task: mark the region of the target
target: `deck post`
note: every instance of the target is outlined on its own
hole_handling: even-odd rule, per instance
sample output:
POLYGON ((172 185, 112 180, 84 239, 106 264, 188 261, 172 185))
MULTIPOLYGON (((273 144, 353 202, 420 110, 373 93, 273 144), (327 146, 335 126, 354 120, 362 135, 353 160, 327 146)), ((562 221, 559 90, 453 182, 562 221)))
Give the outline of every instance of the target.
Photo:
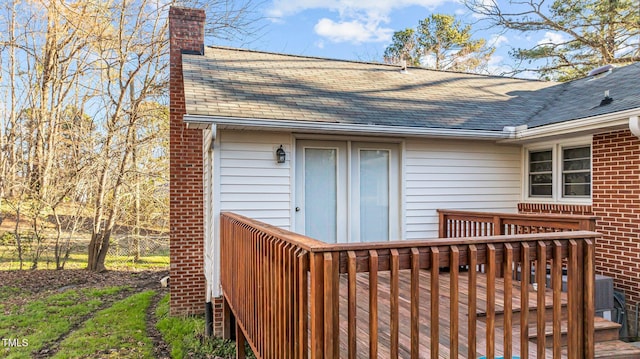
POLYGON ((596 225, 596 219, 594 218, 590 218, 588 219, 584 219, 580 221, 579 228, 581 230, 591 231, 595 231, 596 225))
POLYGON ((223 316, 222 331, 223 339, 231 339, 231 319, 232 313, 228 302, 224 295, 222 297, 223 305, 223 309, 222 318, 223 316))
POLYGON ((493 219, 493 233, 492 235, 496 236, 501 235, 503 234, 502 223, 502 219, 501 217, 496 215, 493 219))
POLYGON ((236 359, 245 359, 246 355, 245 350, 245 337, 243 332, 238 322, 236 321, 235 329, 236 335, 236 359))
POLYGON ((447 217, 443 211, 438 210, 439 222, 438 221, 439 226, 438 233, 438 238, 448 238, 448 236, 446 232, 447 230, 448 224, 446 223, 447 221, 447 217))

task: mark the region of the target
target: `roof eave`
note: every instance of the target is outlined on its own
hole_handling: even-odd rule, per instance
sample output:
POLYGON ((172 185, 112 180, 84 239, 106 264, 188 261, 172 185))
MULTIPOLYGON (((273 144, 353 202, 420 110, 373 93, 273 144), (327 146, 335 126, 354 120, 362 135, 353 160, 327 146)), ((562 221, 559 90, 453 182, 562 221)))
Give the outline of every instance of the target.
POLYGON ((513 136, 513 132, 505 131, 476 130, 458 129, 391 126, 365 124, 307 121, 283 120, 229 117, 185 114, 183 119, 189 128, 207 129, 213 124, 219 128, 229 128, 281 130, 292 132, 334 133, 347 134, 356 134, 380 136, 426 137, 431 138, 451 138, 485 140, 503 140, 513 136))
POLYGON ((501 142, 510 143, 524 143, 547 139, 551 138, 579 136, 593 134, 606 130, 633 129, 633 118, 640 116, 640 108, 630 109, 586 118, 578 119, 556 123, 532 128, 520 127, 515 132, 513 137, 504 140, 501 142))

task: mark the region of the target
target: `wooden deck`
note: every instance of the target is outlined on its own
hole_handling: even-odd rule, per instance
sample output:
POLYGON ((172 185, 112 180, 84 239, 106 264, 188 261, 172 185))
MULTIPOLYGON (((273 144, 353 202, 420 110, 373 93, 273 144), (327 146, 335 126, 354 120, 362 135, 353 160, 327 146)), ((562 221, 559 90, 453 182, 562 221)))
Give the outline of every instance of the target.
MULTIPOLYGON (((232 213, 221 213, 221 281, 225 302, 225 337, 232 330, 230 316, 234 315, 236 338, 241 349, 247 341, 257 356, 265 359, 398 358, 468 358, 510 356, 526 358, 594 358, 594 242, 600 235, 589 231, 581 231, 581 220, 551 216, 547 218, 513 215, 471 218, 469 213, 441 213, 447 225, 443 227, 447 236, 473 235, 469 237, 375 243, 328 244, 232 213), (535 277, 523 276, 525 290, 521 291, 516 272, 530 273, 532 268, 546 268, 536 272, 535 277), (460 266, 482 267, 483 271, 459 271, 460 266), (562 293, 561 285, 566 274, 568 293, 562 293), (549 277, 552 289, 545 289, 549 277), (540 289, 534 292, 532 282, 540 289)), ((237 358, 245 358, 239 350, 237 358)))
MULTIPOLYGON (((381 272, 378 276, 378 358, 390 358, 390 342, 391 338, 390 321, 390 277, 388 272, 381 272)), ((368 273, 358 273, 357 278, 357 335, 356 342, 358 358, 368 357, 370 352, 369 319, 369 282, 368 273)), ((411 310, 411 299, 406 296, 410 293, 410 271, 404 269, 400 272, 399 289, 399 358, 410 358, 411 338, 410 334, 411 310)), ((429 326, 431 319, 430 280, 430 272, 423 269, 420 273, 420 303, 419 317, 420 329, 419 346, 420 358, 431 358, 431 334, 429 326)), ((439 358, 451 358, 450 337, 450 288, 449 273, 439 273, 439 317, 440 329, 439 358)), ((479 272, 476 290, 477 309, 476 336, 476 357, 486 356, 487 325, 482 319, 486 314, 487 295, 486 276, 479 272)), ((468 316, 469 312, 468 299, 468 283, 466 275, 461 274, 459 278, 459 295, 458 352, 461 357, 468 357, 468 316)), ((504 310, 504 290, 495 290, 495 311, 497 320, 495 327, 496 356, 502 356, 505 332, 503 323, 500 319, 504 310)), ((512 295, 514 325, 510 328, 513 338, 519 338, 521 333, 520 318, 520 307, 521 289, 519 283, 514 281, 512 295)), ((536 291, 529 285, 528 297, 529 301, 530 320, 529 336, 536 337, 536 291)), ((341 275, 340 323, 347 323, 347 275, 341 275)), ((343 324, 340 335, 340 357, 348 357, 347 328, 343 324)), ((553 292, 547 288, 546 299, 547 308, 552 308, 553 300, 553 292)), ((528 349, 530 359, 537 357, 536 344, 532 341, 528 349)), ((520 356, 521 350, 518 340, 513 340, 513 356, 520 356)), ((496 279, 497 288, 504 288, 504 280, 496 279)), ((544 357, 553 358, 553 351, 547 348, 544 357)), ((563 295, 563 306, 567 306, 566 295, 563 295)))

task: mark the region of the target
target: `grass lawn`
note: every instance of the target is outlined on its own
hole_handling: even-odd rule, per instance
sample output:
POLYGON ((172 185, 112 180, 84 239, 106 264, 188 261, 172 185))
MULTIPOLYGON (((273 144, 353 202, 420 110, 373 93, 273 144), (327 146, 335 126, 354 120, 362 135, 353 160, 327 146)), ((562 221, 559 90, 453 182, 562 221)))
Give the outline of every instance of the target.
MULTIPOLYGON (((169 316, 169 295, 167 294, 159 303, 155 313, 158 320, 157 327, 164 339, 170 345, 172 358, 183 358, 189 353, 190 357, 203 358, 219 357, 228 358, 235 357, 235 343, 230 341, 217 338, 205 338, 204 335, 205 322, 203 317, 173 317, 169 316)), ((247 358, 255 358, 247 345, 247 358)))
POLYGON ((60 345, 60 349, 54 358, 94 358, 98 357, 115 358, 153 358, 152 344, 146 333, 146 311, 155 292, 151 291, 145 291, 131 296, 115 303, 111 307, 98 312, 93 318, 86 321, 82 327, 69 335, 60 345))
POLYGON ((171 356, 171 358, 235 358, 235 343, 215 338, 205 338, 204 333, 205 322, 202 316, 169 317, 169 295, 166 289, 159 287, 158 278, 165 275, 167 271, 125 272, 109 272, 99 275, 82 270, 56 271, 0 271, 0 326, 0 358, 20 359, 25 358, 151 358, 171 356), (2 344, 2 339, 10 340, 13 345, 2 344), (109 283, 119 283, 122 285, 109 285, 109 283), (158 353, 158 347, 164 348, 158 353))
POLYGON ((122 287, 114 287, 99 289, 68 290, 61 293, 55 293, 38 300, 32 301, 29 294, 23 292, 18 288, 4 287, 0 292, 0 297, 3 303, 0 308, 4 315, 0 316, 0 338, 19 339, 19 343, 28 343, 28 345, 16 347, 2 347, 3 357, 8 358, 26 358, 30 357, 31 352, 40 350, 43 346, 54 342, 61 336, 68 332, 76 325, 82 322, 83 318, 99 308, 103 301, 126 289, 122 287), (4 304, 5 300, 12 304, 4 304))

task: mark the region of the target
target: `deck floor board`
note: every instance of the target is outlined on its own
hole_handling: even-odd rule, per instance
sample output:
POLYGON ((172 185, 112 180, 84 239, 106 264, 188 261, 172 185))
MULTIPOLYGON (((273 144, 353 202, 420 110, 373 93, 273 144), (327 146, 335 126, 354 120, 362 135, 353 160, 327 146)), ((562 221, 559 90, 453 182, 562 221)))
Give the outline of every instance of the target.
MULTIPOLYGON (((357 284, 356 298, 357 304, 357 329, 356 337, 358 358, 369 357, 369 273, 359 273, 356 278, 357 284)), ((379 272, 378 285, 378 358, 390 358, 390 311, 390 272, 379 272)), ((399 357, 404 358, 410 357, 411 339, 410 327, 411 317, 410 287, 410 270, 400 270, 399 275, 399 357)), ((420 270, 419 358, 431 358, 431 324, 430 275, 429 271, 420 270)), ((449 306, 450 288, 450 273, 439 273, 439 280, 439 358, 450 358, 450 310, 449 306)), ((469 358, 468 347, 468 285, 466 273, 459 273, 459 300, 458 335, 459 345, 458 349, 460 358, 469 358)), ((476 358, 485 355, 487 330, 483 317, 487 302, 486 276, 478 272, 477 295, 477 331, 476 358)), ((341 357, 347 357, 348 350, 347 311, 347 275, 341 275, 340 292, 340 323, 344 323, 340 329, 340 343, 341 357)), ((514 314, 512 330, 513 346, 513 356, 520 356, 520 330, 519 315, 514 314)), ((497 313, 504 313, 504 281, 496 278, 495 307, 497 313)), ((499 316, 496 322, 495 337, 496 356, 503 356, 504 329, 499 316)), ((521 289, 518 282, 514 281, 512 293, 513 313, 519 313, 521 289)), ((531 285, 528 292, 530 310, 536 310, 537 305, 535 293, 531 285)), ((529 358, 537 358, 536 345, 532 342, 529 346, 529 358)), ((552 303, 551 291, 548 290, 546 306, 551 307, 552 303)), ((530 334, 535 336, 536 326, 530 324, 530 334)), ((545 357, 552 358, 553 354, 551 350, 546 350, 545 357)), ((562 300, 566 305, 566 295, 562 300)))

